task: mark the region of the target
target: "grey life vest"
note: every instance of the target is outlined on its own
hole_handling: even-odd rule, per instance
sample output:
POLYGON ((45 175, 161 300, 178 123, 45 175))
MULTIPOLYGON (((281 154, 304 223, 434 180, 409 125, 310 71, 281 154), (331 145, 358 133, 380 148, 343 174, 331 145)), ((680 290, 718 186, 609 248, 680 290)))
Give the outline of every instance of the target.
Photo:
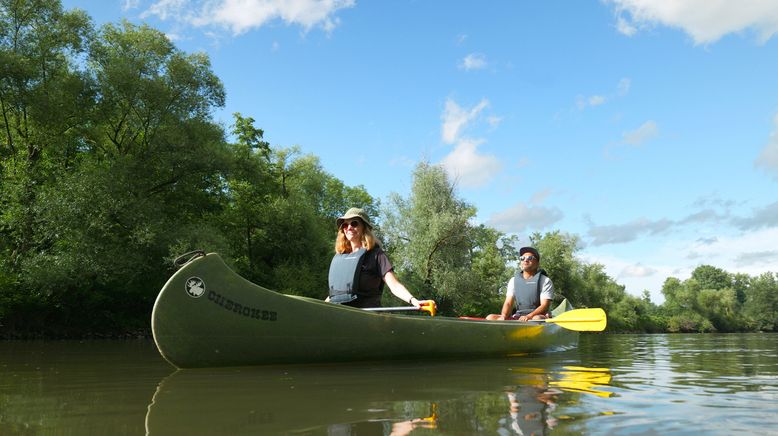
POLYGON ((540 297, 543 281, 542 276, 548 276, 543 269, 539 269, 537 273, 532 278, 525 280, 521 270, 516 272, 514 280, 514 299, 516 312, 520 314, 530 314, 535 308, 539 307, 541 302, 540 297))
POLYGON ((361 267, 367 250, 363 247, 358 250, 350 253, 336 254, 333 258, 330 266, 328 279, 329 283, 329 290, 330 302, 340 304, 348 303, 356 299, 359 289, 361 267))

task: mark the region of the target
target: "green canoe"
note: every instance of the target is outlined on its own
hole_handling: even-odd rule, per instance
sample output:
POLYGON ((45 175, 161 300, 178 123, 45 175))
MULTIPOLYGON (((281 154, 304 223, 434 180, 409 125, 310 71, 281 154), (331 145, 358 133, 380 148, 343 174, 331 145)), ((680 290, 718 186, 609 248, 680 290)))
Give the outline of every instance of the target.
MULTIPOLYGON (((262 365, 284 363, 300 363, 501 356, 519 355, 575 345, 579 333, 549 322, 492 321, 373 312, 324 302, 316 299, 286 295, 271 291, 245 280, 229 268, 216 253, 195 257, 178 270, 168 281, 157 296, 152 315, 152 330, 157 347, 164 358, 178 368, 262 365)), ((566 301, 554 310, 555 318, 571 308, 566 301)))

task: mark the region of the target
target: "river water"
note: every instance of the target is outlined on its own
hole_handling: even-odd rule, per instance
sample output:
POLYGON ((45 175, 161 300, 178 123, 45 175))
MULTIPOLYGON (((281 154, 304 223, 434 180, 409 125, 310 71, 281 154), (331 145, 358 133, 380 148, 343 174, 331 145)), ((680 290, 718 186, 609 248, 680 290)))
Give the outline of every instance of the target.
POLYGON ((0 435, 262 435, 285 434, 313 435, 538 434, 723 434, 739 433, 778 434, 778 334, 619 335, 585 334, 574 350, 503 359, 251 367, 190 370, 176 370, 160 357, 152 341, 81 341, 0 342, 0 435))

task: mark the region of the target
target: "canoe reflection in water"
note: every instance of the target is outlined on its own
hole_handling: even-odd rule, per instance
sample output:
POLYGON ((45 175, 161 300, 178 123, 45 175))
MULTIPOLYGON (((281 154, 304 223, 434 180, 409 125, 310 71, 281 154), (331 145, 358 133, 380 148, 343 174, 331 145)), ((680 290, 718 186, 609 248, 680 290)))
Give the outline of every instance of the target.
POLYGON ((598 387, 609 386, 611 379, 610 371, 606 368, 590 368, 574 366, 566 366, 559 370, 549 374, 546 370, 534 368, 517 368, 513 370, 517 376, 516 385, 509 387, 506 394, 509 405, 509 419, 501 419, 501 428, 507 427, 516 434, 543 434, 545 429, 553 429, 557 424, 559 419, 565 419, 565 416, 558 417, 553 413, 556 409, 559 396, 566 392, 575 392, 595 395, 601 397, 610 397, 614 393, 598 389, 598 387))
MULTIPOLYGON (((524 434, 540 433, 554 424, 554 412, 558 394, 566 392, 583 372, 559 366, 543 369, 517 367, 517 358, 484 361, 420 363, 405 362, 366 364, 314 365, 178 370, 160 382, 149 406, 146 418, 146 434, 196 434, 200 435, 279 434, 298 433, 314 435, 398 435, 434 433, 474 434, 479 433, 517 434, 509 410, 516 409, 517 424, 524 434), (507 391, 511 402, 508 410, 505 404, 507 391)), ((586 392, 585 383, 577 386, 575 392, 586 392)))

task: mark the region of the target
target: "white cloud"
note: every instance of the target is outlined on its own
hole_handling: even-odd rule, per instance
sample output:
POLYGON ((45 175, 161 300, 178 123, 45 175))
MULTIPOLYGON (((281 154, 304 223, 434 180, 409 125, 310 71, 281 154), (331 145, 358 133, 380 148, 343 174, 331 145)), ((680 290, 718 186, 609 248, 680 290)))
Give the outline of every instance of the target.
POLYGON ((261 27, 271 21, 279 19, 288 24, 301 26, 307 31, 314 27, 320 27, 328 32, 332 31, 340 21, 334 15, 338 10, 353 7, 356 0, 157 0, 140 17, 147 17, 153 15, 163 20, 171 19, 197 26, 206 26, 215 25, 227 28, 236 36, 252 29, 261 27))
POLYGON ((579 110, 583 110, 586 109, 587 105, 587 99, 586 97, 582 95, 578 95, 576 98, 576 106, 579 110))
POLYGON ((750 216, 744 218, 740 217, 732 219, 732 223, 740 229, 745 231, 749 231, 762 228, 778 228, 778 201, 777 201, 762 207, 753 209, 753 210, 750 216))
POLYGON ((760 230, 750 231, 730 236, 720 236, 714 241, 681 241, 682 245, 679 249, 679 255, 690 251, 696 254, 700 264, 709 264, 733 273, 744 273, 752 275, 757 275, 767 271, 773 271, 778 258, 778 227, 773 227, 760 230))
POLYGON ((762 168, 764 170, 770 174, 778 181, 778 114, 776 114, 774 118, 774 129, 771 133, 768 142, 762 150, 755 161, 755 166, 762 168))
POLYGON ((444 158, 441 163, 446 170, 462 187, 473 188, 481 187, 487 184, 502 168, 501 162, 494 155, 479 154, 478 147, 484 142, 483 140, 461 139, 456 146, 453 151, 444 158))
MULTIPOLYGON (((597 263, 603 265, 606 273, 618 283, 625 286, 627 293, 640 298, 644 290, 649 290, 651 301, 656 304, 664 303, 664 297, 661 291, 664 280, 668 277, 677 277, 679 273, 677 259, 673 258, 674 265, 653 264, 649 266, 645 261, 636 262, 620 257, 587 252, 578 253, 588 263, 597 263)), ((679 278, 683 279, 688 278, 690 271, 679 278)))
POLYGON ((778 262, 778 250, 765 250, 761 251, 753 251, 740 254, 734 261, 735 265, 739 266, 762 265, 770 267, 778 262))
POLYGON ((502 123, 503 119, 503 117, 495 116, 488 116, 486 122, 487 120, 488 125, 493 129, 497 127, 502 123))
MULTIPOLYGON (((595 94, 590 96, 578 95, 576 98, 576 106, 579 110, 583 110, 589 107, 593 107, 602 105, 608 102, 614 98, 614 94, 606 95, 595 94)), ((627 78, 623 78, 617 83, 615 97, 623 97, 628 93, 631 85, 631 80, 627 78)))
POLYGON ((617 86, 617 94, 620 96, 624 96, 628 94, 631 87, 631 79, 627 78, 622 78, 619 82, 617 86))
POLYGON ((657 125, 653 120, 647 121, 635 130, 623 133, 623 143, 635 146, 639 146, 645 142, 654 138, 660 133, 657 125))
MULTIPOLYGON (((480 119, 480 115, 489 105, 488 99, 482 99, 478 104, 471 108, 463 108, 451 99, 447 99, 442 117, 441 133, 442 141, 447 144, 455 144, 454 149, 442 159, 441 163, 451 177, 455 179, 460 186, 470 188, 477 188, 485 186, 502 170, 503 164, 496 156, 479 152, 479 147, 486 142, 485 139, 464 137, 463 133, 468 126, 480 119)), ((491 129, 497 128, 501 121, 501 117, 491 115, 484 118, 491 129)))
POLYGON ((162 20, 173 19, 179 21, 186 21, 194 17, 192 10, 197 7, 192 5, 190 10, 190 0, 158 0, 151 5, 148 9, 141 14, 141 18, 146 18, 153 15, 162 20))
POLYGON ((553 193, 551 189, 545 189, 534 193, 530 199, 530 203, 535 204, 541 204, 553 193))
POLYGON ((599 95, 593 95, 595 96, 590 96, 588 99, 588 104, 591 106, 597 106, 605 103, 607 99, 603 96, 599 95))
POLYGON ((138 8, 140 0, 123 0, 122 5, 121 7, 122 11, 126 12, 130 10, 138 8))
POLYGON ((444 112, 442 116, 443 123, 441 131, 443 143, 454 144, 459 138, 463 129, 479 115, 489 104, 488 100, 484 99, 478 104, 470 110, 466 110, 449 98, 446 102, 444 112))
POLYGON ((625 266, 619 274, 619 277, 649 277, 657 273, 657 269, 643 265, 639 263, 625 266))
MULTIPOLYGON (((644 289, 650 290, 653 303, 661 303, 664 299, 660 291, 666 278, 675 277, 681 280, 687 280, 694 269, 701 265, 711 265, 732 273, 742 273, 754 276, 770 271, 774 272, 778 259, 778 226, 773 218, 773 226, 754 226, 739 232, 726 226, 714 223, 721 220, 721 216, 712 218, 714 224, 707 232, 689 217, 674 222, 664 219, 653 221, 639 220, 623 225, 593 227, 588 236, 595 239, 579 255, 590 263, 599 263, 605 266, 607 274, 626 287, 631 294, 640 296, 644 289), (670 230, 674 231, 669 237, 657 238, 639 238, 643 235, 658 235, 670 230), (620 247, 608 246, 603 250, 597 246, 609 243, 628 243, 620 247), (678 224, 694 229, 690 232, 676 232, 678 224), (617 251, 624 253, 636 253, 632 259, 627 255, 613 255, 617 251)), ((758 221, 760 216, 774 215, 778 207, 778 202, 754 211, 754 219, 758 221)))
MULTIPOLYGON (((549 227, 562 219, 563 215, 562 211, 555 207, 545 207, 541 205, 532 205, 520 202, 502 212, 494 213, 486 224, 498 230, 509 233, 518 233, 528 229, 540 230, 549 227)), ((536 195, 535 198, 544 197, 545 194, 536 195)))
POLYGON ((666 219, 654 220, 654 221, 643 218, 641 218, 625 224, 613 225, 591 225, 588 231, 588 236, 592 237, 591 244, 594 246, 609 244, 616 244, 630 242, 645 234, 655 235, 663 233, 667 231, 673 226, 673 221, 666 219))
POLYGON ((187 39, 186 38, 186 37, 177 33, 172 32, 168 32, 164 34, 170 41, 175 42, 179 42, 187 39))
POLYGON ((459 64, 459 68, 468 71, 472 70, 476 70, 485 68, 487 64, 485 56, 483 54, 475 53, 471 53, 466 56, 459 64))
POLYGON ((604 0, 614 5, 617 18, 616 30, 628 36, 633 36, 640 28, 649 28, 656 25, 662 25, 681 29, 693 38, 695 44, 706 44, 715 42, 726 34, 750 30, 756 33, 758 41, 763 43, 770 39, 778 30, 778 2, 767 0, 669 0, 665 1, 649 0, 604 0))
POLYGON ((616 27, 619 32, 627 36, 632 36, 637 32, 637 28, 631 24, 620 15, 617 19, 617 23, 616 27))

